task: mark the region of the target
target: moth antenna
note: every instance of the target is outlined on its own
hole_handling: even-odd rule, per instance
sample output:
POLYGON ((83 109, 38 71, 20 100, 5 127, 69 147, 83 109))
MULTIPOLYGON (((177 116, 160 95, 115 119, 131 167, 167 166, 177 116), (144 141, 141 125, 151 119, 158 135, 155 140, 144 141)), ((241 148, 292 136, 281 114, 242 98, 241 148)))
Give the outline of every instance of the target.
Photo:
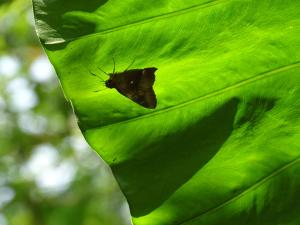
POLYGON ((112 60, 113 58, 113 65, 114 63, 113 70, 113 74, 112 72, 113 76, 115 72, 115 60, 113 56, 112 60))
POLYGON ((102 90, 96 90, 92 92, 98 92, 106 90, 104 89, 100 89, 102 90))
POLYGON ((94 73, 90 71, 89 71, 91 75, 96 77, 102 81, 103 82, 105 82, 101 77, 94 73))
POLYGON ((105 74, 109 76, 110 75, 99 67, 96 67, 105 74))
POLYGON ((134 64, 135 60, 135 58, 134 58, 130 65, 124 70, 126 71, 134 64))

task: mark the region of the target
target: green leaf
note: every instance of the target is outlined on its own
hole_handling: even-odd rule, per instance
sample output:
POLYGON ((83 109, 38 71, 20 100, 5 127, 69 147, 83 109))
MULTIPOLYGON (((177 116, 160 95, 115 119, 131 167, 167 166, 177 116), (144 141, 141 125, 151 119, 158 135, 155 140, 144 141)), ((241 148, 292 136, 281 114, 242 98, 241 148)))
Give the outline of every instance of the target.
POLYGON ((33 0, 37 31, 51 61, 55 67, 67 98, 71 101, 83 134, 88 142, 110 166, 123 192, 128 199, 134 225, 227 225, 231 224, 272 225, 276 224, 295 225, 300 223, 298 200, 300 196, 300 13, 300 0, 222 0, 210 1, 200 0, 180 1, 172 0, 148 1, 132 0, 87 1, 79 0, 70 2, 66 0, 49 1, 33 0), (108 79, 97 67, 109 73, 113 67, 113 58, 115 58, 117 71, 123 71, 135 58, 134 68, 157 67, 154 89, 159 103, 155 110, 145 109, 120 94, 115 89, 93 92, 106 87, 89 72, 98 73, 104 79, 108 79))

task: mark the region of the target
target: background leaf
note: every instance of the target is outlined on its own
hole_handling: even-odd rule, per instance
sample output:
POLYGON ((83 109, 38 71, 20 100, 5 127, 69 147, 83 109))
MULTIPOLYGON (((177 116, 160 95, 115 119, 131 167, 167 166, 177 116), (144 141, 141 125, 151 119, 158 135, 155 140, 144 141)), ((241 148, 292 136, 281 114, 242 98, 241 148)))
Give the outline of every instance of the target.
POLYGON ((35 31, 31 0, 0 1, 0 225, 62 225, 66 224, 79 225, 126 225, 131 224, 127 204, 112 174, 110 169, 86 143, 78 128, 76 119, 70 105, 66 102, 54 70, 40 44, 35 31))
POLYGON ((129 203, 134 225, 217 224, 298 224, 300 219, 296 202, 299 198, 300 114, 300 2, 296 0, 262 0, 245 0, 211 1, 193 0, 181 2, 170 0, 159 1, 117 0, 84 2, 48 1, 33 0, 38 34, 57 72, 66 96, 72 103, 82 131, 88 142, 111 167, 129 203), (92 91, 103 87, 95 77, 89 75, 89 70, 106 78, 96 67, 111 73, 113 56, 116 60, 117 71, 123 71, 135 58, 134 68, 157 67, 155 87, 159 107, 155 110, 144 109, 115 91, 108 89, 96 93, 92 91))

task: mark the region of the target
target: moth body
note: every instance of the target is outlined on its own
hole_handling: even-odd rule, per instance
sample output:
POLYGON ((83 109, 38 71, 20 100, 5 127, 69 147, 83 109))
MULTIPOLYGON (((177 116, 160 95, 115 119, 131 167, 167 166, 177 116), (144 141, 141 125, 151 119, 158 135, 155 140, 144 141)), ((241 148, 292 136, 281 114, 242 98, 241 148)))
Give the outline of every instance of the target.
POLYGON ((149 68, 139 69, 126 70, 123 72, 113 73, 109 74, 109 79, 105 81, 105 86, 109 88, 114 88, 121 94, 125 96, 140 105, 146 108, 150 108, 152 109, 156 107, 157 100, 153 89, 153 85, 155 80, 155 75, 154 73, 157 69, 153 67, 149 68))

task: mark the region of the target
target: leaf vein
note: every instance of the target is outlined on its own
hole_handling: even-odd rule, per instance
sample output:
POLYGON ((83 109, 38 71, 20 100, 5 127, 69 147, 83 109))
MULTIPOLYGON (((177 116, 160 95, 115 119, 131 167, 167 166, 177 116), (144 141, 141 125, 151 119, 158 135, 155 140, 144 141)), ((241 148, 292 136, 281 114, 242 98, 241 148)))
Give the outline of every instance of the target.
MULTIPOLYGON (((157 15, 140 20, 134 21, 128 24, 125 24, 103 30, 98 31, 94 33, 81 36, 73 38, 65 39, 63 42, 66 43, 73 41, 96 36, 102 35, 129 28, 127 27, 137 26, 142 24, 149 23, 156 20, 164 19, 188 13, 194 11, 214 6, 227 1, 228 3, 228 0, 215 0, 207 2, 191 6, 190 7, 167 13, 157 15)), ((46 41, 45 44, 48 45, 57 44, 61 44, 62 42, 60 41, 46 41)))
POLYGON ((128 28, 126 27, 136 26, 142 24, 148 23, 153 21, 167 18, 185 14, 190 12, 214 6, 220 4, 224 2, 228 2, 228 0, 215 0, 195 5, 185 8, 175 11, 158 15, 157 15, 133 22, 128 24, 122 25, 104 30, 98 32, 98 34, 104 34, 114 32, 120 30, 128 28))
POLYGON ((189 223, 194 221, 198 219, 202 216, 206 214, 212 213, 235 201, 236 200, 244 196, 248 193, 252 191, 269 180, 278 175, 287 169, 300 162, 300 157, 297 157, 297 158, 293 160, 273 171, 270 175, 266 176, 259 180, 237 195, 229 199, 228 199, 219 205, 215 207, 209 209, 201 214, 182 222, 179 224, 177 225, 188 225, 189 223))
MULTIPOLYGON (((300 61, 299 61, 286 65, 264 72, 256 75, 229 86, 212 92, 187 101, 174 106, 171 106, 167 108, 160 109, 150 113, 135 117, 125 120, 119 122, 113 123, 99 127, 102 128, 111 127, 111 126, 123 124, 128 123, 133 121, 155 116, 170 111, 187 106, 196 102, 205 100, 222 94, 237 88, 265 79, 272 77, 272 76, 280 74, 280 72, 282 72, 286 71, 300 67, 300 61)), ((98 127, 94 129, 100 129, 98 127)), ((88 129, 92 129, 94 128, 90 128, 88 129)))

